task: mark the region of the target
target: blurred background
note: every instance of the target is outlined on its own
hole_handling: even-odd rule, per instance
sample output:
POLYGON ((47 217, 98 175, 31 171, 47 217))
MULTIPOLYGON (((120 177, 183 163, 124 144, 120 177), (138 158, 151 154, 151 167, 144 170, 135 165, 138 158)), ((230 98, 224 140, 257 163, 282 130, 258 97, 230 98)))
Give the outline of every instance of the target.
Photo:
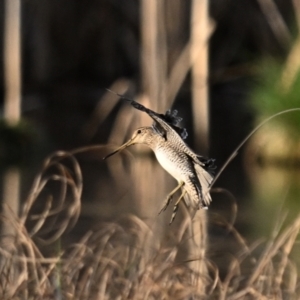
MULTIPOLYGON (((112 157, 106 163, 101 158, 126 140, 137 127, 151 124, 149 117, 124 104, 113 94, 107 92, 107 88, 135 99, 150 108, 162 113, 171 107, 177 109, 183 118, 182 124, 189 132, 187 142, 196 152, 216 159, 217 172, 233 151, 254 127, 271 115, 286 109, 299 107, 300 79, 299 75, 300 57, 300 5, 298 0, 233 0, 191 1, 181 0, 141 1, 91 0, 82 1, 58 0, 8 0, 0 2, 0 88, 1 110, 0 138, 1 198, 17 212, 46 156, 56 150, 69 150, 94 145, 104 145, 96 150, 83 152, 77 155, 83 174, 82 216, 72 233, 66 237, 67 242, 72 241, 100 222, 114 220, 127 213, 133 213, 164 231, 172 209, 157 217, 165 197, 175 184, 174 180, 163 170, 144 147, 138 147, 112 157)), ((280 212, 287 211, 291 217, 299 211, 300 112, 293 112, 271 121, 253 136, 222 174, 214 186, 229 190, 234 199, 225 193, 212 192, 213 202, 208 213, 210 255, 217 260, 224 252, 224 241, 230 249, 230 234, 218 220, 237 218, 235 226, 246 240, 253 241, 262 236, 269 236, 280 212), (235 204, 239 211, 235 215, 235 204)))

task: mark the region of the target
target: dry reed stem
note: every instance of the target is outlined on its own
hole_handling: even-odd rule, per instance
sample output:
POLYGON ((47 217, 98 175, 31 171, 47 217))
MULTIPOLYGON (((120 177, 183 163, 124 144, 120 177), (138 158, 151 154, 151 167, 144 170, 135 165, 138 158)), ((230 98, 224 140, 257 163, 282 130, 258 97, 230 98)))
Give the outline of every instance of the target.
POLYGON ((5 88, 4 111, 4 117, 9 124, 14 125, 19 122, 21 114, 21 0, 6 0, 4 6, 5 10, 4 39, 4 72, 5 88))
POLYGON ((288 93, 290 89, 293 85, 297 77, 300 66, 299 51, 300 53, 300 35, 298 34, 297 38, 294 43, 289 53, 285 63, 284 69, 283 69, 281 78, 279 83, 285 93, 288 93))
MULTIPOLYGON (((0 291, 3 299, 17 299, 30 296, 34 299, 51 297, 58 292, 67 299, 146 299, 186 299, 192 296, 196 299, 203 299, 203 295, 190 284, 190 276, 194 273, 184 264, 176 264, 177 247, 163 248, 158 244, 153 247, 151 257, 144 257, 144 246, 145 238, 151 231, 147 225, 139 219, 133 216, 121 219, 118 223, 104 223, 100 230, 93 232, 89 231, 79 242, 71 247, 71 252, 66 249, 63 253, 51 258, 43 257, 34 244, 31 238, 21 226, 18 227, 17 243, 13 243, 17 252, 8 252, 2 247, 0 251, 2 266, 0 273, 1 282, 0 291), (21 268, 16 279, 12 282, 13 270, 20 264, 21 268), (7 265, 3 265, 3 261, 8 261, 7 265)), ((247 256, 243 250, 239 259, 233 259, 226 277, 223 282, 220 281, 217 268, 212 263, 208 263, 209 269, 216 275, 206 284, 209 288, 207 294, 210 298, 227 299, 249 299, 253 298, 266 299, 275 299, 274 294, 278 287, 278 276, 291 265, 286 258, 290 253, 300 226, 300 216, 291 226, 282 232, 275 240, 276 255, 280 254, 277 247, 283 246, 284 256, 279 264, 275 264, 270 260, 273 256, 273 248, 267 247, 267 253, 263 254, 264 260, 269 260, 260 268, 261 259, 253 271, 254 275, 259 268, 259 276, 269 278, 268 284, 256 282, 241 289, 242 269, 242 261, 254 250, 249 248, 247 256), (219 288, 215 289, 218 283, 219 288)), ((289 293, 296 292, 297 278, 295 269, 289 284, 289 293)), ((200 276, 206 281, 199 273, 193 276, 200 276)), ((277 291, 278 296, 282 291, 277 291)))
POLYGON ((272 0, 258 0, 258 4, 260 5, 261 9, 264 14, 275 37, 281 45, 283 49, 286 49, 291 44, 292 38, 288 28, 274 1, 272 0))
POLYGON ((191 20, 190 25, 191 29, 191 60, 193 63, 191 73, 192 71, 192 89, 193 118, 195 135, 194 141, 197 151, 201 149, 203 154, 207 155, 209 147, 208 143, 209 135, 209 116, 208 93, 208 88, 207 83, 209 74, 208 73, 208 42, 210 35, 209 23, 208 0, 193 0, 191 3, 191 20))
POLYGON ((300 223, 300 216, 298 216, 294 222, 288 228, 284 230, 282 234, 277 237, 274 241, 270 241, 257 264, 257 265, 247 283, 247 286, 250 286, 254 284, 254 283, 259 277, 263 271, 264 268, 278 252, 280 247, 281 247, 288 241, 291 236, 293 237, 296 231, 298 234, 300 223))
POLYGON ((40 172, 36 177, 27 199, 23 207, 20 219, 22 225, 25 226, 26 221, 36 221, 30 233, 32 236, 36 236, 38 233, 47 234, 47 236, 51 230, 52 234, 46 238, 39 237, 39 240, 45 243, 51 243, 56 240, 69 228, 73 226, 79 217, 81 202, 82 186, 83 188, 81 171, 77 160, 69 153, 60 151, 55 153, 46 159, 40 172), (29 216, 30 211, 34 210, 34 205, 39 199, 40 194, 47 185, 56 181, 59 185, 58 188, 58 192, 55 198, 55 203, 53 203, 54 196, 49 194, 41 213, 32 215, 29 216), (68 216, 60 221, 57 217, 64 212, 68 216), (71 166, 67 166, 62 163, 63 160, 71 166), (50 226, 45 224, 46 221, 50 222, 50 226), (51 171, 56 173, 47 175, 51 171))
POLYGON ((236 199, 232 193, 226 189, 222 188, 214 188, 210 191, 213 193, 219 193, 224 194, 226 195, 228 200, 230 200, 230 202, 228 206, 230 205, 232 212, 232 217, 228 224, 231 224, 233 226, 236 220, 237 215, 238 211, 238 208, 236 199))
POLYGON ((8 226, 14 228, 14 235, 6 238, 2 237, 0 251, 2 258, 5 262, 2 266, 0 274, 3 284, 1 288, 2 299, 12 299, 20 297, 25 299, 29 295, 34 299, 47 295, 46 291, 53 289, 51 278, 58 263, 61 259, 61 254, 53 258, 45 258, 42 254, 32 238, 38 239, 46 243, 50 243, 58 239, 64 232, 67 228, 71 227, 78 217, 80 209, 80 201, 82 189, 82 178, 80 168, 77 162, 73 156, 65 152, 57 152, 46 159, 42 169, 35 179, 29 195, 23 206, 22 212, 20 218, 11 211, 2 221, 8 226), (56 198, 52 195, 46 197, 47 199, 45 206, 41 208, 42 212, 34 215, 33 213, 36 209, 34 205, 41 202, 43 189, 52 181, 60 183, 59 191, 56 198), (47 222, 48 218, 54 218, 58 221, 55 228, 51 222, 47 222), (47 238, 41 238, 42 231, 51 232, 51 235, 47 234, 47 238), (27 229, 27 223, 35 221, 30 230, 27 229), (63 164, 61 160, 67 160, 68 166, 63 164), (59 219, 58 214, 62 214, 59 219), (50 229, 47 227, 51 225, 50 229))
MULTIPOLYGON (((86 140, 91 140, 96 133, 99 127, 105 120, 112 111, 117 104, 119 102, 115 100, 115 96, 111 92, 107 91, 101 98, 94 110, 93 113, 87 123, 82 127, 81 134, 86 140)), ((130 86, 130 82, 125 79, 119 79, 113 83, 109 88, 109 89, 114 91, 119 94, 125 94, 128 90, 130 86)))
POLYGON ((285 67, 282 73, 282 77, 280 83, 283 88, 285 92, 288 92, 290 88, 295 81, 300 65, 299 55, 300 47, 300 37, 299 33, 300 27, 300 5, 298 0, 292 0, 293 5, 298 29, 298 35, 290 51, 286 60, 285 67))

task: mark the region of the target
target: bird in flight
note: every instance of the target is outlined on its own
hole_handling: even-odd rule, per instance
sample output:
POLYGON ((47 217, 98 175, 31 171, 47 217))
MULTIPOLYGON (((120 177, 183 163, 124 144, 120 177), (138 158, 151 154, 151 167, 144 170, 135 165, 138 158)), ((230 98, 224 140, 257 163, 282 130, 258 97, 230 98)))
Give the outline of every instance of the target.
POLYGON ((152 149, 160 165, 172 176, 177 180, 178 184, 168 195, 162 208, 159 213, 165 210, 171 202, 175 193, 181 189, 181 194, 175 203, 170 223, 172 223, 176 215, 180 201, 184 199, 186 206, 195 209, 207 208, 211 202, 210 187, 213 180, 214 160, 206 158, 195 153, 188 147, 184 141, 188 135, 186 129, 179 126, 182 118, 177 116, 178 110, 169 110, 164 114, 160 114, 153 111, 133 100, 117 94, 122 99, 127 101, 135 108, 148 114, 154 121, 152 126, 138 128, 132 135, 131 139, 104 158, 105 159, 130 146, 136 144, 144 144, 152 149))

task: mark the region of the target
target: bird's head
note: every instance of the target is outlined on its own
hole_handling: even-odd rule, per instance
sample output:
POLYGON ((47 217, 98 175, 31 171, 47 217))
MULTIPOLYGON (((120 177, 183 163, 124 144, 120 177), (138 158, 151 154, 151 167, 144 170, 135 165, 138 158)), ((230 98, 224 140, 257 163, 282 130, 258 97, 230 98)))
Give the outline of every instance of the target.
POLYGON ((120 151, 121 151, 130 146, 136 144, 145 144, 149 146, 151 146, 151 143, 155 134, 153 128, 151 127, 142 127, 135 130, 135 131, 132 136, 130 140, 129 140, 121 146, 111 153, 109 154, 105 157, 103 158, 105 159, 115 154, 120 151))

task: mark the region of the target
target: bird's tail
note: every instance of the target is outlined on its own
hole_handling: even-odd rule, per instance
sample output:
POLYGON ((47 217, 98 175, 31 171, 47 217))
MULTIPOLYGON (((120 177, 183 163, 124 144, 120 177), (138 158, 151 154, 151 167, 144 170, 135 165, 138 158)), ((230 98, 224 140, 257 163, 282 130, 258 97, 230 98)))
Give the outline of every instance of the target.
POLYGON ((195 165, 195 170, 196 170, 199 181, 202 188, 202 194, 204 207, 206 207, 210 204, 212 200, 210 194, 210 186, 213 180, 213 175, 211 174, 200 166, 201 165, 195 165))

